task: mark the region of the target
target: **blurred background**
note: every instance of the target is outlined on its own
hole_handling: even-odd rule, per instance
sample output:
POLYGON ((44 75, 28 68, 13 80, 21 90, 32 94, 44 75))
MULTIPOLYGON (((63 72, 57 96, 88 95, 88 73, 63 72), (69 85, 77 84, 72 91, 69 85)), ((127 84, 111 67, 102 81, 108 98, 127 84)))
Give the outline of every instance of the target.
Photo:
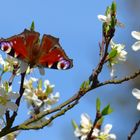
MULTIPOLYGON (((107 6, 111 4, 112 0, 72 0, 68 1, 64 0, 26 0, 22 1, 16 0, 8 1, 10 0, 1 0, 0 17, 1 21, 0 28, 0 37, 7 38, 13 35, 21 33, 25 28, 29 28, 32 21, 34 20, 36 29, 42 35, 47 33, 60 38, 60 42, 63 48, 69 57, 73 59, 74 65, 72 69, 65 71, 61 71, 46 69, 46 75, 42 77, 36 72, 34 76, 45 79, 49 79, 51 84, 55 84, 55 91, 59 91, 61 96, 59 103, 61 103, 77 92, 82 82, 88 78, 92 71, 96 66, 99 60, 99 48, 98 44, 101 39, 102 34, 101 30, 102 24, 97 18, 97 14, 103 14, 107 6)), ((70 121, 73 119, 78 123, 80 123, 80 115, 85 112, 89 114, 94 121, 95 115, 95 105, 96 99, 98 96, 101 100, 103 108, 106 104, 110 104, 114 110, 114 112, 105 118, 104 124, 111 123, 113 126, 112 132, 116 134, 118 140, 122 140, 127 139, 127 137, 134 125, 140 118, 140 112, 136 111, 137 101, 132 95, 132 89, 135 87, 140 89, 140 78, 118 85, 108 85, 92 91, 85 96, 76 107, 67 112, 65 115, 60 117, 53 121, 53 125, 37 131, 22 131, 16 140, 66 140, 76 140, 76 139, 73 133, 73 128, 70 121)), ((122 43, 126 45, 126 49, 128 53, 127 63, 118 65, 116 74, 118 78, 132 73, 140 67, 139 59, 140 57, 140 52, 132 52, 131 46, 136 40, 131 37, 131 31, 135 30, 140 31, 140 0, 132 0, 122 1, 116 0, 117 4, 117 14, 119 21, 125 24, 125 29, 117 28, 115 38, 114 36, 114 41, 118 43, 122 43)), ((15 124, 17 124, 23 121, 28 111, 24 102, 23 102, 20 108, 19 115, 15 124)), ((110 79, 110 71, 106 65, 100 77, 100 81, 110 79)), ((138 140, 140 139, 140 128, 133 139, 138 140)))

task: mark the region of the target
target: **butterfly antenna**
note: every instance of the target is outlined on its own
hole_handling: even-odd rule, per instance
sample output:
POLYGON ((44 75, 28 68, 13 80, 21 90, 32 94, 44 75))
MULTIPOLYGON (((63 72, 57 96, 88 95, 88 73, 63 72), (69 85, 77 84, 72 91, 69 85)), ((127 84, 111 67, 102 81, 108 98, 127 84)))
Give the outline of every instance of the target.
POLYGON ((35 29, 35 24, 33 20, 30 27, 30 31, 34 31, 35 29))

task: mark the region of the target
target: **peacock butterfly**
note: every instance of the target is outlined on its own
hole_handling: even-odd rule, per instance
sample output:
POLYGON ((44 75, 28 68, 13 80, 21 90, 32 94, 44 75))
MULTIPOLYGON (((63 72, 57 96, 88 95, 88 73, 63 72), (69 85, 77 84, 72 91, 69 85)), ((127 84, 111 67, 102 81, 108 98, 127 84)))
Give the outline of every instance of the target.
POLYGON ((7 39, 1 39, 0 42, 0 49, 5 52, 11 56, 19 59, 23 61, 28 64, 31 68, 36 66, 39 67, 45 67, 53 69, 63 69, 63 70, 71 68, 73 65, 72 60, 68 58, 64 51, 61 47, 59 43, 59 39, 53 36, 44 34, 41 43, 39 39, 40 34, 37 32, 25 29, 23 32, 17 35, 11 37, 7 39))

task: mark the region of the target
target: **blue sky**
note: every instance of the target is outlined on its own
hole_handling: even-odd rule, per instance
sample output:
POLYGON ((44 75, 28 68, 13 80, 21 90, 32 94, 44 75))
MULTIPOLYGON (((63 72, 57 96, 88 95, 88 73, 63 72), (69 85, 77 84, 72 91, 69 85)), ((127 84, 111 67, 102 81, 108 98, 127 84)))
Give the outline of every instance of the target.
MULTIPOLYGON (((98 44, 101 39, 102 32, 101 31, 102 24, 97 18, 97 14, 104 14, 106 7, 111 4, 111 0, 72 0, 68 1, 64 0, 25 0, 21 1, 17 0, 1 0, 0 17, 1 21, 0 28, 0 36, 4 38, 10 37, 10 36, 21 33, 24 29, 30 27, 31 22, 34 20, 36 29, 41 35, 46 34, 50 34, 59 38, 60 38, 60 42, 63 48, 69 57, 73 59, 74 65, 72 69, 65 71, 59 71, 46 69, 46 74, 43 78, 37 73, 33 75, 45 79, 49 79, 52 84, 55 84, 55 91, 59 91, 61 95, 60 103, 72 96, 76 92, 83 81, 87 79, 97 64, 99 59, 99 49, 98 44)), ((113 132, 117 134, 118 139, 125 139, 136 121, 140 116, 136 110, 136 101, 131 94, 131 90, 135 87, 140 85, 136 80, 135 83, 129 82, 122 85, 114 85, 103 87, 90 92, 82 99, 78 105, 63 116, 56 119, 51 127, 47 127, 38 131, 25 131, 20 134, 17 139, 20 140, 28 139, 33 140, 76 140, 73 134, 73 129, 71 125, 71 119, 75 119, 79 123, 81 113, 86 112, 94 119, 95 115, 95 103, 97 96, 101 99, 103 106, 110 103, 114 109, 114 113, 113 113, 105 119, 105 123, 113 123, 113 132)), ((140 65, 134 63, 137 59, 140 53, 135 53, 131 51, 131 46, 134 41, 130 34, 132 30, 140 30, 140 21, 137 22, 139 5, 135 1, 133 4, 137 5, 137 9, 133 8, 131 1, 125 2, 117 1, 118 5, 118 16, 120 21, 127 25, 124 30, 117 28, 116 35, 114 39, 116 42, 126 44, 126 48, 130 53, 126 66, 122 65, 118 68, 119 75, 129 74, 140 65)), ((17 123, 23 121, 23 117, 27 112, 24 102, 20 108, 19 115, 17 119, 17 123)), ((103 80, 110 79, 109 72, 110 72, 106 66, 99 80, 103 80)))

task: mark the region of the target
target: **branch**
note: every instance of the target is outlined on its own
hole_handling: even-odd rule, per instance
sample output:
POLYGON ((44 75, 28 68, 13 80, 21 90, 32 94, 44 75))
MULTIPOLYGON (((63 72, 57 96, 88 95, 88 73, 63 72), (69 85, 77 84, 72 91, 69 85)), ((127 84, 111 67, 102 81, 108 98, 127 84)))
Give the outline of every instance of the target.
POLYGON ((27 125, 32 124, 32 123, 37 121, 45 116, 53 113, 59 111, 59 112, 52 116, 51 117, 49 120, 40 126, 41 128, 47 125, 52 122, 52 121, 58 117, 63 115, 64 114, 69 110, 75 106, 81 98, 85 95, 90 91, 101 86, 103 86, 109 84, 119 84, 126 81, 133 79, 140 75, 140 70, 138 70, 138 71, 131 75, 132 76, 127 76, 121 79, 115 80, 110 80, 100 83, 95 86, 90 86, 89 88, 82 90, 80 90, 74 95, 69 99, 65 101, 65 102, 54 108, 48 111, 42 112, 37 115, 36 116, 35 118, 31 118, 26 121, 23 123, 19 125, 9 129, 10 130, 5 130, 5 129, 0 132, 0 137, 4 136, 9 133, 19 130, 23 129, 26 130, 27 130, 27 127, 24 126, 27 125))
POLYGON ((128 136, 128 140, 131 140, 133 135, 135 134, 138 129, 138 128, 140 125, 140 119, 135 125, 133 129, 128 136))
MULTIPOLYGON (((65 108, 60 111, 54 115, 50 117, 51 118, 47 120, 41 124, 37 125, 33 125, 35 126, 31 125, 27 126, 26 122, 24 125, 24 123, 20 125, 19 124, 19 128, 18 126, 19 130, 27 130, 34 129, 35 130, 40 129, 50 124, 54 119, 63 115, 69 110, 75 106, 77 103, 78 105, 78 100, 75 101, 75 102, 69 105, 65 108)), ((36 120, 37 122, 37 119, 36 120)))
POLYGON ((115 80, 117 79, 109 80, 108 80, 104 82, 99 83, 97 86, 98 87, 103 86, 109 84, 120 84, 126 81, 128 81, 135 78, 140 75, 140 69, 133 74, 129 76, 127 76, 121 79, 115 80))

